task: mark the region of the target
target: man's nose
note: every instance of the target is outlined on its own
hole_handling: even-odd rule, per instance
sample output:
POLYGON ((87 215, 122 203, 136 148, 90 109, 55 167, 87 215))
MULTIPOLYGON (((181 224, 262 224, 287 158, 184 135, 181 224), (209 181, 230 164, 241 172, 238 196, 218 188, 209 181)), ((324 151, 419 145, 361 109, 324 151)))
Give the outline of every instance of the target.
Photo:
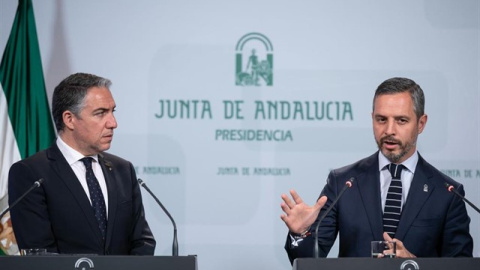
POLYGON ((118 125, 116 119, 114 115, 112 114, 108 120, 107 119, 106 126, 107 128, 111 128, 113 129, 117 128, 118 125))
POLYGON ((388 135, 394 135, 396 130, 395 121, 391 120, 388 120, 386 124, 385 130, 385 134, 388 135))

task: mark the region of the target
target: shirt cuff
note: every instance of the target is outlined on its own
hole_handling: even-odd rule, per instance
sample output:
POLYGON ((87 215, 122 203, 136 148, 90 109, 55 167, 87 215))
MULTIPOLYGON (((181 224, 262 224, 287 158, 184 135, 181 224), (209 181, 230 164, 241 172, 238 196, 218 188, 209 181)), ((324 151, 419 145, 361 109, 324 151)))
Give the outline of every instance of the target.
POLYGON ((304 238, 300 236, 296 236, 295 234, 295 236, 290 233, 289 234, 291 240, 290 247, 293 248, 297 248, 299 245, 304 239, 304 238))

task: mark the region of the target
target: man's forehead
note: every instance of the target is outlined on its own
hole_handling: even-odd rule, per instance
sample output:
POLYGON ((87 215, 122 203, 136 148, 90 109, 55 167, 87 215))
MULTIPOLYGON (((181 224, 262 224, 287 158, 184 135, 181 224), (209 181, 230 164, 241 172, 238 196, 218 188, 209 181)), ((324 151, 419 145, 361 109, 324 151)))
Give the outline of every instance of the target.
POLYGON ((388 94, 384 94, 380 95, 375 98, 374 103, 376 105, 387 105, 409 106, 413 105, 413 101, 411 97, 408 93, 404 92, 402 93, 388 94))
POLYGON ((98 87, 92 87, 87 91, 87 95, 85 97, 84 103, 85 107, 104 108, 114 108, 116 105, 112 95, 109 89, 105 87, 100 88, 98 87))
POLYGON ((408 94, 406 95, 394 94, 389 95, 381 95, 376 98, 374 104, 374 114, 379 113, 381 114, 384 113, 392 114, 397 113, 403 114, 408 113, 414 113, 414 109, 413 102, 408 94))
POLYGON ((113 99, 113 97, 110 90, 108 88, 104 87, 93 87, 88 89, 86 94, 86 98, 97 99, 113 99))

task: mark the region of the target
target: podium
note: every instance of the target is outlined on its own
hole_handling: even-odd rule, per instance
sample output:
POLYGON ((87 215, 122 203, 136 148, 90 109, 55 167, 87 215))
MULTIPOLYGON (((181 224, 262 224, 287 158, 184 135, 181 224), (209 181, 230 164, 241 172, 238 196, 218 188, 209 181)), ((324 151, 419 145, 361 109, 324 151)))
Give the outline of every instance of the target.
POLYGON ((312 258, 299 258, 294 261, 293 270, 318 270, 373 270, 450 270, 454 269, 463 270, 480 270, 480 258, 415 258, 411 259, 397 258, 332 258, 322 258, 318 259, 312 258))
POLYGON ((196 256, 108 256, 88 255, 84 256, 70 255, 58 255, 54 256, 8 256, 0 257, 0 269, 5 270, 94 270, 174 270, 197 270, 197 264, 196 256))

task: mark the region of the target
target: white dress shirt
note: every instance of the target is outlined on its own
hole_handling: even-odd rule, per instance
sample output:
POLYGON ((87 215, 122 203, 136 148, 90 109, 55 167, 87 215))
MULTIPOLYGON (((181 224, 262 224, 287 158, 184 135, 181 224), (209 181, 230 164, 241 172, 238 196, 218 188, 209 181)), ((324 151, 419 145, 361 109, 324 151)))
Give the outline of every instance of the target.
MULTIPOLYGON (((90 194, 86 179, 86 169, 84 164, 80 159, 84 158, 85 156, 66 144, 58 135, 56 143, 58 147, 77 177, 91 203, 90 194)), ((106 213, 108 218, 108 195, 106 183, 104 175, 101 167, 98 161, 98 155, 90 156, 92 159, 93 157, 92 168, 94 173, 98 181, 104 197, 106 208, 106 213)))
MULTIPOLYGON (((401 174, 402 190, 402 210, 407 198, 408 194, 414 174, 416 166, 418 162, 419 157, 417 150, 413 155, 403 162, 401 164, 407 168, 402 170, 401 174)), ((382 213, 384 209, 388 191, 392 178, 390 171, 385 167, 391 163, 379 150, 379 167, 378 169, 380 173, 380 184, 382 207, 382 213)))

